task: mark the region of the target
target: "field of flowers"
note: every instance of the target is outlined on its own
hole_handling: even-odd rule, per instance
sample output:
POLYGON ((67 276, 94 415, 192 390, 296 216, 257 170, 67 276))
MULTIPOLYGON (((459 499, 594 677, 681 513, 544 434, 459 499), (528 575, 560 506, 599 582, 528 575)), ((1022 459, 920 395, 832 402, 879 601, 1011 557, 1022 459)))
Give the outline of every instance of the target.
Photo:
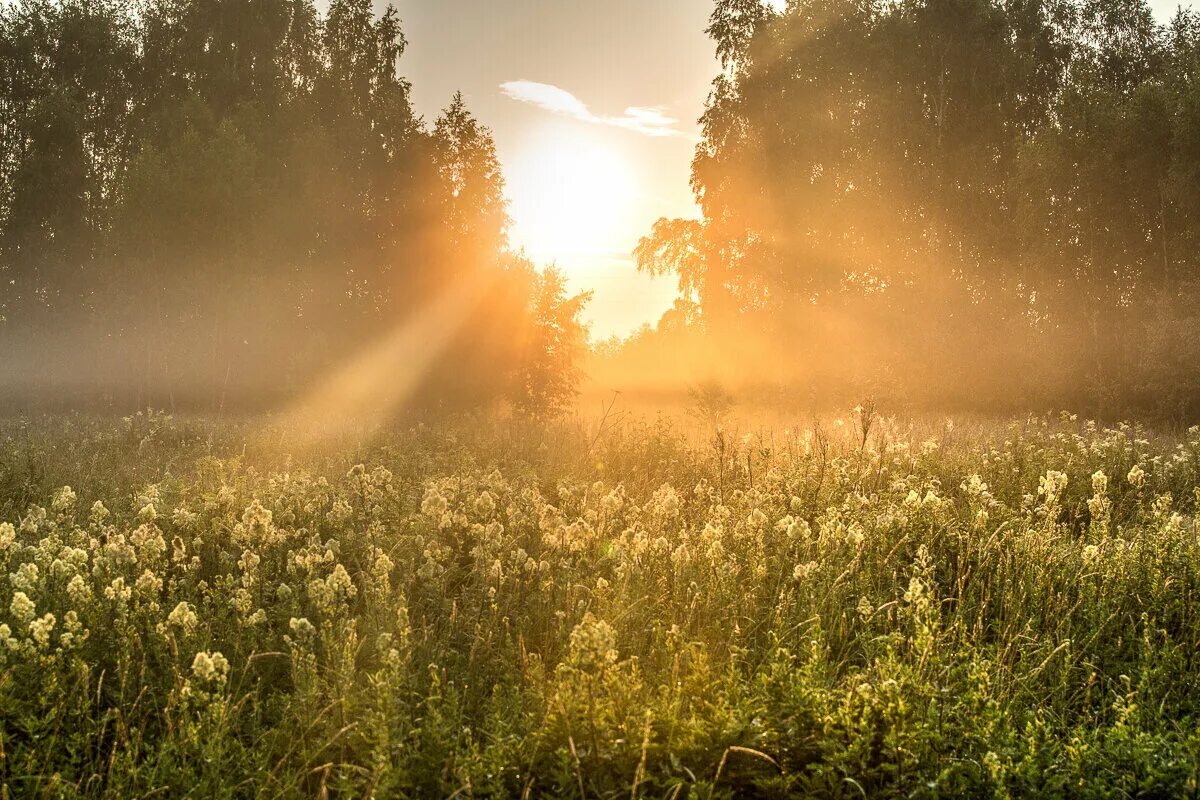
POLYGON ((379 436, 296 452, 287 431, 260 432, 260 420, 214 423, 146 413, 122 421, 65 416, 0 424, 0 797, 702 797, 1182 797, 1200 792, 1200 431, 1150 434, 1136 427, 1103 428, 1068 416, 994 423, 904 422, 862 417, 740 436, 683 432, 669 421, 628 422, 604 432, 472 419, 399 426, 379 436))

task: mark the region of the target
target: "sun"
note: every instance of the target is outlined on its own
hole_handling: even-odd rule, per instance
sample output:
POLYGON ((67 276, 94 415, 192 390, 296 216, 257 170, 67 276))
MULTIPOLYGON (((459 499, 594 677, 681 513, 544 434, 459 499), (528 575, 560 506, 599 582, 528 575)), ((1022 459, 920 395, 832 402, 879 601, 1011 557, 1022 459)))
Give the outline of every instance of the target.
POLYGON ((628 255, 639 236, 639 190, 632 170, 620 149, 600 136, 561 125, 531 133, 508 172, 507 179, 513 242, 539 264, 555 262, 569 271, 573 260, 615 254, 628 255))

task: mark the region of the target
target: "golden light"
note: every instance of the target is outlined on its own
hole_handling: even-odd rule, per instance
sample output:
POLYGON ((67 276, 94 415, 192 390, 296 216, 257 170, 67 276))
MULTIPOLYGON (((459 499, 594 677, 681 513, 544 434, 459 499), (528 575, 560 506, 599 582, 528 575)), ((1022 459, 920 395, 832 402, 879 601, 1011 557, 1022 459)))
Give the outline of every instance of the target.
POLYGON ((450 288, 439 298, 416 314, 398 323, 395 328, 366 347, 355 357, 331 370, 283 412, 266 433, 267 440, 279 436, 279 444, 295 451, 343 439, 348 436, 369 436, 396 413, 404 408, 467 319, 486 298, 491 284, 478 276, 450 288))
POLYGON ((642 197, 632 169, 618 148, 599 132, 580 130, 578 124, 551 124, 530 135, 507 172, 512 223, 511 238, 537 263, 557 262, 565 270, 572 270, 572 259, 629 253, 640 234, 639 204, 642 197))

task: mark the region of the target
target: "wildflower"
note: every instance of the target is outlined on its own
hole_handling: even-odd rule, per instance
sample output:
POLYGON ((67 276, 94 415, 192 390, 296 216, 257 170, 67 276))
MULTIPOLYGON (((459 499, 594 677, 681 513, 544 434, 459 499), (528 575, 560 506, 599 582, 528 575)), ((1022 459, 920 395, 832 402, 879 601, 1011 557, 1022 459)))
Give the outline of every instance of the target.
POLYGON ((110 513, 103 503, 98 500, 92 504, 89 515, 89 519, 93 524, 98 526, 106 520, 110 513))
POLYGON ((273 517, 272 512, 255 499, 244 511, 242 517, 242 522, 248 533, 264 533, 270 529, 273 517))
POLYGON ((617 487, 611 491, 602 499, 601 504, 602 509, 605 513, 610 515, 614 514, 620 510, 624 503, 624 492, 623 487, 617 487))
POLYGON ((427 581, 435 579, 443 569, 439 563, 434 558, 430 557, 427 550, 425 559, 417 571, 418 576, 427 581))
POLYGON ((7 624, 0 623, 0 647, 9 650, 14 650, 18 649, 20 643, 16 638, 12 636, 12 628, 7 624))
POLYGON ((40 648, 44 649, 48 647, 50 636, 57 622, 55 615, 51 613, 47 613, 40 618, 33 620, 29 625, 30 633, 35 642, 40 648))
POLYGON ((51 509, 57 513, 64 514, 69 512, 74 508, 77 498, 75 493, 70 486, 64 486, 57 490, 54 494, 51 501, 51 509))
POLYGON ((161 531, 158 527, 150 523, 146 523, 141 525, 131 533, 129 539, 135 554, 135 558, 142 560, 156 561, 165 554, 167 546, 161 531))
POLYGON ((59 640, 60 646, 66 650, 77 644, 81 644, 89 637, 89 631, 85 629, 79 619, 76 611, 70 610, 65 614, 63 625, 63 631, 60 635, 59 640))
POLYGON ((185 635, 191 635, 195 630, 198 624, 198 617, 192 605, 185 601, 181 601, 168 615, 167 620, 168 624, 181 629, 185 635))
POLYGON ((353 508, 346 502, 340 498, 334 502, 333 506, 326 516, 327 520, 334 526, 343 526, 353 517, 353 508))
POLYGON ((309 593, 318 607, 329 611, 337 602, 351 598, 357 594, 357 590, 344 566, 339 563, 328 577, 323 580, 318 578, 309 582, 309 593))
POLYGON ((294 617, 289 620, 289 628, 297 637, 305 637, 315 633, 315 628, 307 618, 296 618, 294 617))
POLYGON ((481 517, 488 518, 494 513, 496 506, 495 500, 489 491, 484 490, 476 499, 474 505, 475 512, 481 517))
POLYGON ((67 585, 66 589, 67 595, 73 604, 80 606, 84 606, 90 603, 92 599, 92 591, 82 576, 77 574, 71 578, 67 585))
POLYGON ((1097 559, 1099 552, 1099 548, 1095 545, 1088 545, 1083 548, 1082 556, 1085 563, 1091 563, 1097 559))
POLYGON ((861 619, 865 622, 875 613, 875 606, 868 597, 863 596, 859 599, 856 610, 861 619))
POLYGON ((185 506, 180 506, 173 511, 171 517, 172 524, 177 528, 186 529, 190 528, 198 521, 199 517, 197 514, 191 511, 185 506))
POLYGON ((128 601, 132 595, 132 589, 127 586, 123 577, 116 577, 104 591, 105 595, 108 599, 120 602, 128 601))
POLYGON ((807 520, 801 519, 793 521, 788 527, 786 533, 789 540, 808 540, 811 536, 811 527, 807 520))
POLYGON ((250 550, 244 550, 238 562, 238 566, 243 572, 241 580, 243 587, 249 588, 254 585, 256 578, 256 572, 258 567, 261 562, 261 558, 254 552, 250 550))
POLYGON ((652 499, 653 504, 664 517, 671 518, 677 516, 681 508, 680 498, 673 488, 669 484, 665 484, 656 491, 652 499))
POLYGON ((972 474, 963 482, 961 487, 968 496, 979 499, 987 497, 989 493, 989 487, 987 483, 983 481, 980 475, 976 474, 972 474))
POLYGON ((21 521, 21 531, 31 535, 37 533, 42 522, 45 521, 47 515, 45 509, 35 505, 28 510, 26 515, 21 521))
POLYGON ((12 546, 15 541, 16 535, 16 531, 13 525, 8 522, 0 522, 0 554, 6 551, 12 546))
POLYGON ((989 775, 993 781, 998 783, 1002 781, 1004 777, 1004 767, 998 754, 993 751, 988 751, 984 756, 982 762, 989 775))
POLYGON ((391 573, 395 566, 391 558, 380 549, 376 549, 375 556, 372 562, 371 569, 372 574, 381 585, 386 586, 391 573))
POLYGON ((1052 503, 1057 501, 1066 487, 1068 481, 1068 477, 1065 473, 1053 470, 1049 470, 1046 474, 1039 479, 1039 494, 1045 498, 1047 503, 1052 503))
POLYGON ((801 580, 806 578, 818 569, 819 564, 815 561, 810 561, 805 563, 796 565, 793 571, 793 578, 796 580, 801 580))
POLYGON ((191 669, 194 676, 202 681, 219 682, 223 681, 228 672, 229 664, 226 658, 218 651, 199 651, 193 661, 191 669))
POLYGON ((348 573, 343 565, 339 563, 335 567, 332 573, 327 580, 328 585, 332 591, 347 598, 352 597, 356 594, 356 590, 348 573))
POLYGON ((253 598, 249 591, 242 586, 234 592, 230 601, 233 608, 243 616, 248 615, 253 605, 253 598))
POLYGON ((910 580, 908 588, 903 597, 905 601, 917 605, 926 602, 927 588, 923 581, 914 576, 910 580))
POLYGON ((15 591, 11 601, 9 609, 15 620, 19 622, 27 622, 32 619, 36 610, 36 604, 28 597, 24 591, 15 591))
POLYGON ((447 500, 434 486, 427 489, 421 504, 421 513, 434 520, 439 520, 448 512, 449 504, 447 500))
POLYGON ((13 587, 28 592, 35 592, 39 585, 39 569, 36 563, 28 562, 21 565, 15 573, 10 574, 10 581, 13 587))
POLYGON ((1128 472, 1127 477, 1127 481, 1134 487, 1139 489, 1143 487, 1145 482, 1145 473, 1141 466, 1135 463, 1128 472))
POLYGON ((161 594, 164 585, 163 580, 151 571, 147 569, 139 577, 135 583, 135 587, 140 595, 148 599, 153 598, 161 594))
POLYGON ((615 663, 620 656, 616 646, 616 632, 610 624, 596 617, 589 612, 570 634, 570 649, 572 661, 585 668, 599 668, 607 664, 615 663))

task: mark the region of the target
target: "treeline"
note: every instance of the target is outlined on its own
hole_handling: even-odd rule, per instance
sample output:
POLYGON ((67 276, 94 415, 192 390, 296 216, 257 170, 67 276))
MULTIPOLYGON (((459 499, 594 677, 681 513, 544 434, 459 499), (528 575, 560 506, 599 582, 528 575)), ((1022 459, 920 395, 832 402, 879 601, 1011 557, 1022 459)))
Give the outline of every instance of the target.
POLYGON ((414 338, 442 353, 418 353, 393 365, 398 374, 431 361, 421 384, 426 399, 472 402, 505 396, 531 409, 552 408, 571 392, 570 361, 580 342, 579 300, 567 298, 556 274, 542 275, 507 249, 503 180, 490 135, 456 95, 432 126, 415 114, 399 62, 407 45, 395 9, 374 15, 370 0, 331 0, 324 16, 307 0, 20 0, 0 6, 0 339, 4 400, 55 397, 66 402, 208 407, 273 401, 308 386, 374 341, 419 318, 431 330, 414 338), (443 320, 415 315, 440 303, 448 310, 443 320))
POLYGON ((1183 9, 1166 25, 1157 23, 1144 0, 895 0, 887 2, 793 0, 778 14, 756 0, 719 0, 708 28, 722 65, 708 102, 691 174, 703 220, 661 220, 638 247, 639 266, 652 273, 675 273, 684 298, 662 322, 621 349, 611 362, 661 376, 661 350, 684 354, 671 361, 733 381, 765 382, 819 399, 881 393, 916 405, 1067 406, 1106 415, 1144 409, 1195 420, 1200 410, 1200 18, 1183 9))

